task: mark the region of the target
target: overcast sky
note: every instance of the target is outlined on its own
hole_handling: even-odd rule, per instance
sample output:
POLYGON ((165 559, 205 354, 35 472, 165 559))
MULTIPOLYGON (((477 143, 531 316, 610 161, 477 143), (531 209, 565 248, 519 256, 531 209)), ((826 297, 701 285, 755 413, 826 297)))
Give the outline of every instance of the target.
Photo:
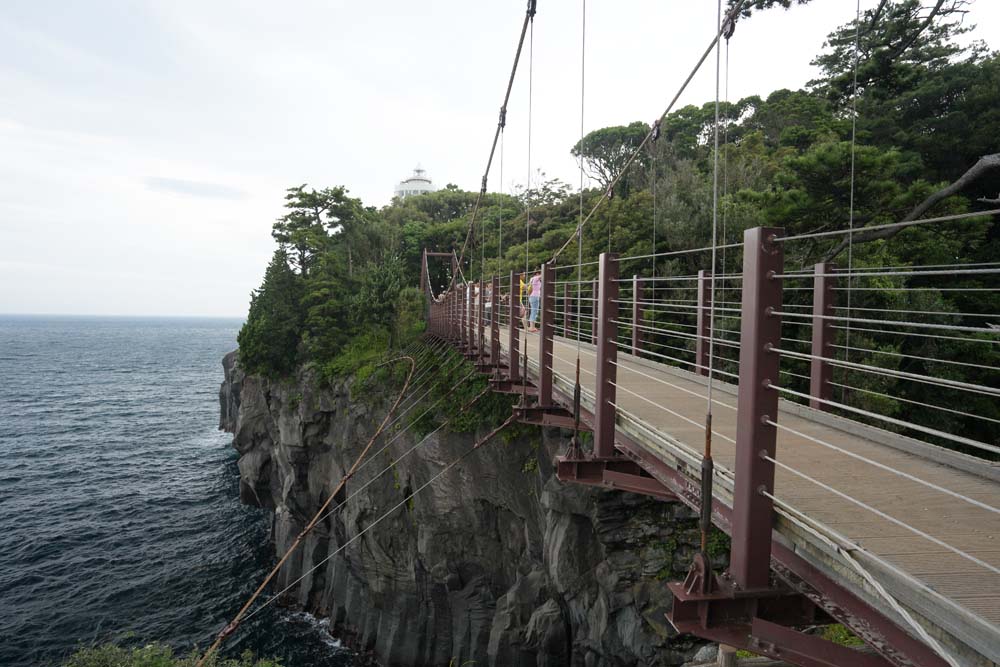
MULTIPOLYGON (((477 191, 524 11, 524 0, 393 2, 296 1, 287 3, 195 0, 68 2, 60 0, 4 0, 0 5, 0 313, 245 316, 250 290, 258 285, 273 248, 270 225, 280 215, 284 188, 305 182, 317 188, 341 184, 370 205, 388 204, 394 184, 421 162, 435 182, 477 191)), ((587 10, 585 129, 657 118, 714 35, 715 3, 710 0, 590 0, 587 10)), ((576 185, 579 175, 568 150, 580 136, 580 0, 540 0, 534 31, 532 166, 576 185)), ((854 17, 855 0, 814 0, 809 6, 763 12, 740 24, 730 46, 729 98, 803 86, 816 73, 808 64, 832 29, 854 17)), ((509 106, 503 181, 496 164, 489 186, 508 189, 527 180, 527 50, 509 106)), ((996 48, 990 26, 1000 25, 1000 1, 978 0, 967 19, 982 26, 975 33, 996 48)), ((714 57, 706 63, 679 104, 714 100, 714 57)))

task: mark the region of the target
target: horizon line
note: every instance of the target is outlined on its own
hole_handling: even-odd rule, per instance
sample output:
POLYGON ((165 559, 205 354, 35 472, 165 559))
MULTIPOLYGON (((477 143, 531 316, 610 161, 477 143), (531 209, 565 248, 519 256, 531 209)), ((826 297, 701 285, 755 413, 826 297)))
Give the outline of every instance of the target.
POLYGON ((0 317, 32 317, 93 318, 122 318, 173 319, 246 319, 246 315, 213 315, 173 314, 135 314, 81 313, 36 312, 0 312, 0 317))

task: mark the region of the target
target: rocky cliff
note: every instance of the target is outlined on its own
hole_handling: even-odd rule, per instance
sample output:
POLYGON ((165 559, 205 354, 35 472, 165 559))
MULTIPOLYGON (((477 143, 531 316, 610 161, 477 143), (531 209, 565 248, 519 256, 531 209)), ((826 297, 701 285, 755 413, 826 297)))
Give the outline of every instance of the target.
MULTIPOLYGON (((304 579, 294 590, 295 602, 312 612, 330 616, 336 632, 387 665, 469 665, 523 666, 681 665, 699 648, 689 637, 677 637, 664 618, 670 599, 663 580, 683 573, 697 543, 697 521, 684 506, 630 494, 562 484, 554 476, 551 460, 565 445, 565 433, 547 430, 509 442, 499 438, 475 453, 304 579)), ((352 400, 350 379, 322 388, 307 370, 293 381, 273 382, 241 373, 235 352, 224 358, 225 379, 220 392, 222 428, 232 433, 239 458, 242 500, 274 510, 272 536, 279 553, 292 541, 358 455, 394 397, 366 388, 364 400, 352 400)), ((279 586, 293 582, 471 446, 474 433, 436 434, 317 528, 281 572, 279 586)), ((392 459, 417 444, 406 432, 348 484, 348 494, 372 478, 392 459)))

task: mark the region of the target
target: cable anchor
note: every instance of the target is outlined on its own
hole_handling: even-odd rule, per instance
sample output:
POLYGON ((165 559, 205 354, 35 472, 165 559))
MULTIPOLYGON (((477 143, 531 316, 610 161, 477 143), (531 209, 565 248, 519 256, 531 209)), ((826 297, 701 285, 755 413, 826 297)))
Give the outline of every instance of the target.
POLYGON ((507 110, 506 106, 501 106, 499 114, 499 120, 498 125, 500 129, 504 129, 506 124, 506 116, 507 110))
POLYGON ((216 639, 222 640, 226 638, 236 631, 240 624, 239 620, 233 620, 219 632, 216 639))
POLYGON ((537 8, 537 0, 528 0, 527 7, 527 15, 530 19, 534 18, 537 8))
POLYGON ((735 31, 736 25, 736 16, 728 15, 723 22, 722 27, 722 35, 727 42, 731 38, 735 31))

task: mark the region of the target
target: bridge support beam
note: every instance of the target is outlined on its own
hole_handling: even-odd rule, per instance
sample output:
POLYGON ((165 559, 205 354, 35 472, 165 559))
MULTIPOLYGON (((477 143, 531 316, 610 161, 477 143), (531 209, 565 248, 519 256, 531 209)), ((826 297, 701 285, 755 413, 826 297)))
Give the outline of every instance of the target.
POLYGON ((636 463, 628 459, 614 460, 595 460, 573 459, 559 456, 557 460, 557 477, 560 481, 577 483, 651 496, 666 501, 677 501, 677 496, 661 483, 647 473, 636 463))
POLYGON ((830 400, 832 396, 832 365, 820 358, 832 358, 834 337, 833 320, 828 319, 834 315, 834 283, 836 279, 831 276, 835 266, 831 263, 816 263, 815 268, 811 352, 812 357, 810 372, 810 407, 821 410, 830 410, 829 405, 816 399, 830 400))
POLYGON ((467 297, 466 301, 467 309, 467 333, 468 341, 466 351, 466 356, 471 359, 475 359, 477 338, 476 331, 476 301, 475 284, 471 282, 467 284, 467 297))
POLYGON ((486 355, 485 344, 485 326, 486 322, 485 317, 485 284, 481 278, 477 284, 478 288, 477 301, 477 358, 480 365, 484 364, 486 355))
POLYGON ((459 351, 464 353, 467 347, 466 338, 467 331, 466 320, 466 287, 463 285, 459 285, 456 291, 456 305, 458 314, 457 321, 457 329, 458 347, 459 351))
POLYGON ((555 307, 554 291, 555 272, 550 264, 546 263, 542 267, 541 277, 542 281, 540 300, 540 325, 538 402, 541 407, 547 408, 553 404, 552 397, 553 367, 554 362, 553 355, 555 307))
POLYGON ((519 295, 519 276, 518 272, 510 271, 510 288, 508 334, 509 365, 507 378, 508 382, 515 383, 521 380, 519 357, 519 313, 521 305, 519 295))
POLYGON ((596 318, 597 329, 596 352, 596 388, 594 438, 594 455, 598 458, 616 457, 615 436, 617 365, 618 275, 618 263, 616 255, 602 252, 599 259, 599 271, 596 318))
POLYGON ((794 629, 805 625, 828 624, 834 621, 807 598, 788 589, 773 589, 763 594, 742 595, 724 581, 721 589, 707 595, 685 587, 694 583, 691 573, 684 584, 669 584, 675 596, 669 618, 677 630, 804 667, 892 667, 892 663, 880 655, 862 652, 794 629))
POLYGON ((781 233, 782 229, 761 227, 745 230, 744 242, 743 279, 737 429, 735 452, 735 481, 733 499, 733 521, 730 572, 737 588, 744 591, 768 589, 770 581, 771 536, 773 517, 773 502, 764 493, 774 494, 774 465, 762 457, 775 457, 776 428, 764 422, 777 419, 778 392, 771 383, 778 384, 779 354, 770 348, 780 348, 781 318, 771 313, 781 310, 782 280, 770 277, 783 271, 783 244, 773 242, 773 238, 781 233))

